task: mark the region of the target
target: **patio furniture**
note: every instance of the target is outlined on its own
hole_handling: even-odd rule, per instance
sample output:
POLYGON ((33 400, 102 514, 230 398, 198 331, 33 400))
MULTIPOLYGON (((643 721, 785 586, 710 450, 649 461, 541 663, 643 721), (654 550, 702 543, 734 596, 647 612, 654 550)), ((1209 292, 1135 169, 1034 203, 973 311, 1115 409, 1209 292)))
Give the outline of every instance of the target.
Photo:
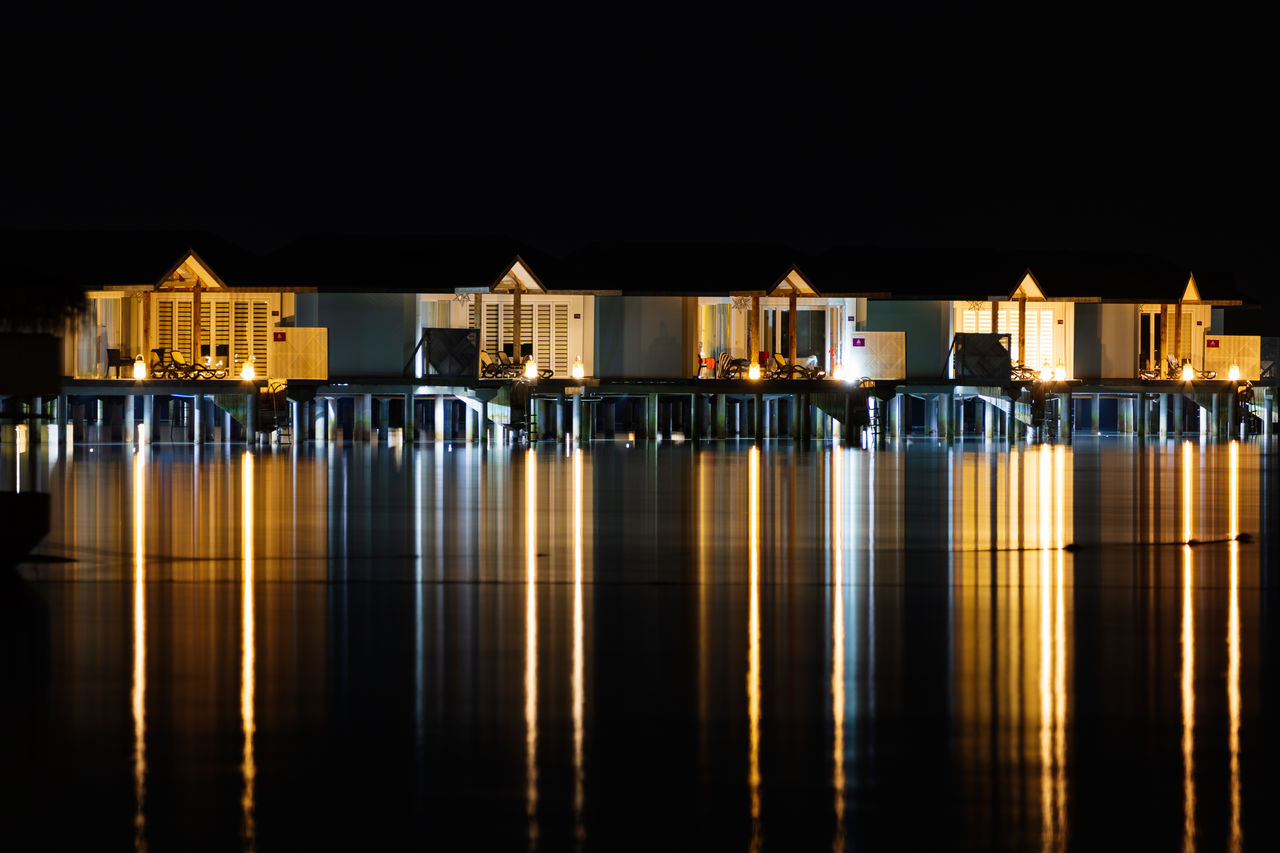
POLYGON ((730 358, 727 352, 721 352, 716 359, 718 373, 716 378, 725 379, 745 378, 750 366, 749 360, 745 358, 730 358))
POLYGON ((120 367, 132 367, 134 359, 130 357, 121 355, 121 350, 117 349, 107 348, 107 371, 114 367, 116 371, 116 378, 120 379, 120 367))

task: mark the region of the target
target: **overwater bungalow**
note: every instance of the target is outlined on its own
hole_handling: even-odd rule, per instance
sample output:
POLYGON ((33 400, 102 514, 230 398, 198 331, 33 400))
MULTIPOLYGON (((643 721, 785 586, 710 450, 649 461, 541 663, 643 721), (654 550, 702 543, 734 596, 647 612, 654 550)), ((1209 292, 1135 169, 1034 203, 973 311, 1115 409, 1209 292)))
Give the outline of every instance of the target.
MULTIPOLYGON (((922 426, 901 401, 928 399, 925 430, 951 435, 968 399, 988 405, 985 432, 1010 434, 1044 423, 1047 398, 1064 428, 1086 413, 1096 429, 1102 399, 1128 401, 1114 428, 1139 432, 1176 396, 1207 412, 1232 395, 1246 401, 1266 429, 1272 421, 1274 382, 1261 338, 1226 334, 1225 311, 1242 306, 1226 281, 1148 258, 1123 255, 840 249, 812 257, 778 245, 597 243, 559 258, 498 238, 312 236, 257 256, 203 234, 174 251, 183 234, 70 236, 63 255, 84 288, 86 303, 63 333, 64 385, 40 404, 70 396, 97 399, 98 419, 108 418, 102 400, 120 396, 119 434, 131 436, 140 398, 182 397, 192 441, 220 423, 223 437, 255 438, 254 403, 270 395, 276 408, 269 427, 288 439, 369 439, 386 435, 479 438, 493 425, 524 431, 561 434, 608 411, 607 433, 621 426, 639 435, 824 434, 860 428, 899 434, 922 426), (1160 383, 1201 382, 1194 390, 1160 383)), ((75 416, 56 405, 59 425, 75 416)), ((60 256, 44 234, 46 256, 60 256)))

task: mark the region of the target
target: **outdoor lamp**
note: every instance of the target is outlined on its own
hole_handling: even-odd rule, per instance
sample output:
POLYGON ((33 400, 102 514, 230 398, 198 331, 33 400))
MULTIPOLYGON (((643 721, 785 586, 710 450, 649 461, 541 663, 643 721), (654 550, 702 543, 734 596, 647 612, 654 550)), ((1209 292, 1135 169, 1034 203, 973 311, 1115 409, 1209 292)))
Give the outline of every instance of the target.
POLYGON ((842 381, 846 379, 845 373, 843 365, 837 362, 833 367, 832 374, 832 378, 838 381, 842 381))
POLYGON ((1053 378, 1053 371, 1046 362, 1039 372, 1039 377, 1040 381, 1045 382, 1051 381, 1053 378))
POLYGON ((251 381, 256 378, 256 371, 251 360, 243 363, 240 375, 241 380, 251 381))
POLYGON ((1228 373, 1230 381, 1238 381, 1240 378, 1240 370, 1238 364, 1232 364, 1229 369, 1228 373))
POLYGON ((146 379, 147 368, 142 355, 138 354, 135 358, 133 365, 133 377, 135 380, 146 379))
POLYGON ((584 378, 585 374, 584 366, 580 356, 576 358, 572 367, 572 378, 576 380, 580 380, 584 378))
POLYGON ((1181 373, 1181 379, 1185 382, 1191 382, 1194 378, 1194 369, 1190 363, 1187 363, 1182 366, 1181 373))
POLYGON ((1056 368, 1054 368, 1053 375, 1054 380, 1060 382, 1066 380, 1066 371, 1063 363, 1060 361, 1056 368))
POLYGON ((532 356, 529 356, 524 365, 524 377, 531 380, 537 378, 538 374, 537 365, 532 356))
POLYGON ((748 378, 751 380, 759 380, 761 376, 761 371, 759 363, 753 363, 749 365, 748 374, 748 378))

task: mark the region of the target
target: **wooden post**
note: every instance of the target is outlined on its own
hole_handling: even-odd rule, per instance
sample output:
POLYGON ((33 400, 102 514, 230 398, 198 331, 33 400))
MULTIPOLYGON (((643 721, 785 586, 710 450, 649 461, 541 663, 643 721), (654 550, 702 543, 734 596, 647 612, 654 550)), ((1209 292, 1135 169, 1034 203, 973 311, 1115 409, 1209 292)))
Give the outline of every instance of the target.
POLYGON ((1173 307, 1176 312, 1175 317, 1175 359, 1178 365, 1182 365, 1182 314, 1181 307, 1182 303, 1180 299, 1177 305, 1173 307))
POLYGON ((757 364, 759 359, 759 345, 758 334, 759 312, 760 298, 754 294, 751 298, 751 313, 749 319, 749 341, 748 364, 757 364))
POLYGON ((1025 293, 1021 293, 1018 300, 1019 305, 1018 322, 1018 363, 1022 365, 1026 366, 1025 352, 1026 334, 1025 336, 1026 316, 1026 298, 1025 293))
POLYGON ((519 363, 523 361, 521 357, 522 339, 522 320, 521 289, 520 284, 513 274, 513 315, 512 338, 513 343, 512 358, 515 362, 519 363))
POLYGON ((764 437, 764 432, 763 393, 756 393, 754 397, 753 416, 753 437, 757 442, 761 442, 764 437))
POLYGON ((727 434, 726 395, 723 393, 718 393, 713 396, 714 418, 714 437, 717 439, 725 439, 727 434))
POLYGON ((445 438, 445 395, 435 395, 433 398, 433 442, 442 442, 445 438))
POLYGON ((415 440, 416 423, 415 396, 412 392, 403 394, 403 441, 407 444, 413 444, 415 440))
POLYGON ((1170 375, 1170 371, 1168 366, 1169 350, 1168 342, 1169 338, 1168 305, 1163 303, 1161 305, 1161 326, 1159 339, 1160 343, 1159 368, 1158 375, 1167 378, 1175 378, 1170 375))
POLYGON ((797 328, 797 296, 793 287, 790 294, 789 301, 788 330, 789 343, 788 348, 788 364, 793 365, 796 363, 797 353, 797 344, 796 340, 797 328))
POLYGON ((197 276, 195 285, 193 289, 192 322, 192 342, 191 363, 202 363, 200 348, 201 316, 202 299, 201 301, 202 286, 201 279, 197 276))

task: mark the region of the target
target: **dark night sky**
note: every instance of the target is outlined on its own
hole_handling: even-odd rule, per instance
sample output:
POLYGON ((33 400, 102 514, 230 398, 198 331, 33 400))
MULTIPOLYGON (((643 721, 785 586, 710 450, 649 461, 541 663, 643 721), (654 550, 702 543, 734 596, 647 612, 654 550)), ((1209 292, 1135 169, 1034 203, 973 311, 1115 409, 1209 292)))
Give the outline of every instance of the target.
POLYGON ((163 6, 128 13, 10 19, 3 38, 4 182, 0 227, 149 227, 210 229, 263 249, 310 230, 506 234, 557 252, 597 239, 770 240, 816 251, 834 244, 1122 249, 1163 254, 1201 270, 1236 270, 1244 287, 1261 294, 1274 277, 1277 179, 1270 132, 1276 71, 1268 18, 1117 16, 992 15, 915 3, 908 11, 809 16, 791 7, 781 16, 690 15, 683 7, 617 7, 570 15, 529 8, 517 15, 487 6, 476 15, 299 13, 177 14, 163 6))

